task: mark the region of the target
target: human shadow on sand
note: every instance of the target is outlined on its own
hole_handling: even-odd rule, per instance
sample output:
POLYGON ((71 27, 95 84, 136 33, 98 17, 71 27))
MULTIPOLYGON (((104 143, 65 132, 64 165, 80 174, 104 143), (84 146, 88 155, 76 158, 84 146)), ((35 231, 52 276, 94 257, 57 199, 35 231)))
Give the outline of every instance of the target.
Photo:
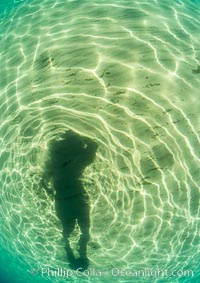
POLYGON ((97 149, 97 145, 94 141, 87 137, 78 135, 78 134, 72 131, 67 131, 59 137, 59 139, 52 140, 49 144, 49 153, 47 161, 45 165, 42 183, 43 187, 49 192, 49 185, 50 183, 55 190, 55 204, 57 216, 58 216, 62 223, 63 229, 63 236, 66 242, 66 246, 65 248, 71 269, 78 269, 82 271, 86 270, 90 264, 87 255, 87 246, 90 236, 89 232, 90 226, 90 214, 89 197, 85 190, 81 181, 81 177, 84 170, 87 166, 93 162, 97 149), (69 237, 75 227, 76 223, 77 223, 80 229, 79 247, 78 252, 80 257, 77 260, 75 257, 69 241, 69 237))

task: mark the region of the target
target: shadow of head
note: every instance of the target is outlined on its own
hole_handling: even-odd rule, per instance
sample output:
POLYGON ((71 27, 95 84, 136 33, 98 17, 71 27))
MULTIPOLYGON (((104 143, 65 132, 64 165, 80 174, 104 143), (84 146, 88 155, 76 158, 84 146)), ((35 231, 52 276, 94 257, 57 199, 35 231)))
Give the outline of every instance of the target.
POLYGON ((52 174, 55 175, 64 172, 65 176, 68 176, 69 179, 74 178, 79 178, 86 167, 93 162, 96 152, 97 148, 97 144, 93 140, 89 138, 84 136, 80 136, 80 135, 70 130, 61 135, 58 140, 52 140, 49 145, 49 157, 52 174))

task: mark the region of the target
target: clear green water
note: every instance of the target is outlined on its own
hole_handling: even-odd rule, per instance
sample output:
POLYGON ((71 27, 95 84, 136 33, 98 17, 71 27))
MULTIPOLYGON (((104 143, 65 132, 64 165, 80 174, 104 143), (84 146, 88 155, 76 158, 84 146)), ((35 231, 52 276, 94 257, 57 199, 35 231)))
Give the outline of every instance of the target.
MULTIPOLYGON (((123 1, 119 0, 103 1, 32 0, 28 1, 2 1, 0 24, 0 163, 0 192, 1 196, 0 221, 1 234, 0 243, 1 274, 2 282, 136 282, 199 282, 199 242, 200 136, 199 103, 200 69, 200 1, 163 1, 159 0, 123 1), (68 129, 96 140, 99 146, 95 162, 84 173, 84 183, 90 197, 91 237, 88 247, 88 256, 90 260, 90 274, 72 274, 68 277, 42 275, 42 269, 69 268, 63 246, 61 225, 55 213, 54 202, 38 184, 49 141, 53 136, 68 129), (170 276, 173 270, 180 273, 170 277, 155 275, 157 268, 167 270, 170 276), (146 268, 155 272, 150 276, 136 276, 138 271, 146 268), (117 277, 112 274, 113 269, 123 271, 117 277), (135 272, 130 276, 124 273, 129 269, 135 272)), ((74 249, 78 234, 77 229, 70 240, 74 249)))

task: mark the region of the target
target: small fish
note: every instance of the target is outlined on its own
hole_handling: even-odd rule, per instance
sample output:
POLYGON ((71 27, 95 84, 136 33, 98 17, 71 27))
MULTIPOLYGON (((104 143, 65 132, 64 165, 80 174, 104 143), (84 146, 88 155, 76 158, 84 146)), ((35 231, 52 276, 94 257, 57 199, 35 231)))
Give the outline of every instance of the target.
POLYGON ((196 70, 192 69, 194 70, 192 70, 193 74, 197 74, 200 73, 200 66, 199 64, 196 70))

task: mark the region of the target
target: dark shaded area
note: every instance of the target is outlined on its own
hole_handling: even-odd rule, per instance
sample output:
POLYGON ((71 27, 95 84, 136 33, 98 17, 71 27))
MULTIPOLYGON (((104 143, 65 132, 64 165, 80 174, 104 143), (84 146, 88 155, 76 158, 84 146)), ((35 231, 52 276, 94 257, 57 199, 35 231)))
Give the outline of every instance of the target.
POLYGON ((15 270, 10 269, 9 271, 6 267, 8 266, 4 265, 4 268, 7 270, 2 270, 2 269, 1 267, 0 274, 0 283, 19 283, 18 279, 17 281, 15 276, 16 275, 15 272, 15 270))
POLYGON ((1 274, 0 275, 0 282, 3 283, 12 283, 10 282, 14 283, 14 281, 7 280, 9 279, 5 276, 1 274))
POLYGON ((65 247, 70 265, 72 269, 82 268, 82 270, 87 269, 89 262, 87 255, 87 244, 90 237, 89 233, 90 223, 90 218, 89 214, 90 210, 89 203, 89 198, 80 179, 85 168, 94 161, 97 148, 97 145, 94 141, 87 137, 81 136, 72 131, 68 131, 56 140, 52 140, 49 145, 49 157, 44 169, 43 186, 49 191, 48 185, 49 180, 56 192, 55 197, 55 203, 57 215, 61 221, 63 226, 63 235, 66 240, 66 247, 65 247), (79 241, 79 247, 78 251, 80 256, 78 259, 75 259, 74 254, 70 246, 69 237, 75 227, 77 221, 81 233, 79 241))
POLYGON ((193 74, 199 74, 200 72, 200 65, 198 65, 196 70, 194 69, 192 70, 193 74))

